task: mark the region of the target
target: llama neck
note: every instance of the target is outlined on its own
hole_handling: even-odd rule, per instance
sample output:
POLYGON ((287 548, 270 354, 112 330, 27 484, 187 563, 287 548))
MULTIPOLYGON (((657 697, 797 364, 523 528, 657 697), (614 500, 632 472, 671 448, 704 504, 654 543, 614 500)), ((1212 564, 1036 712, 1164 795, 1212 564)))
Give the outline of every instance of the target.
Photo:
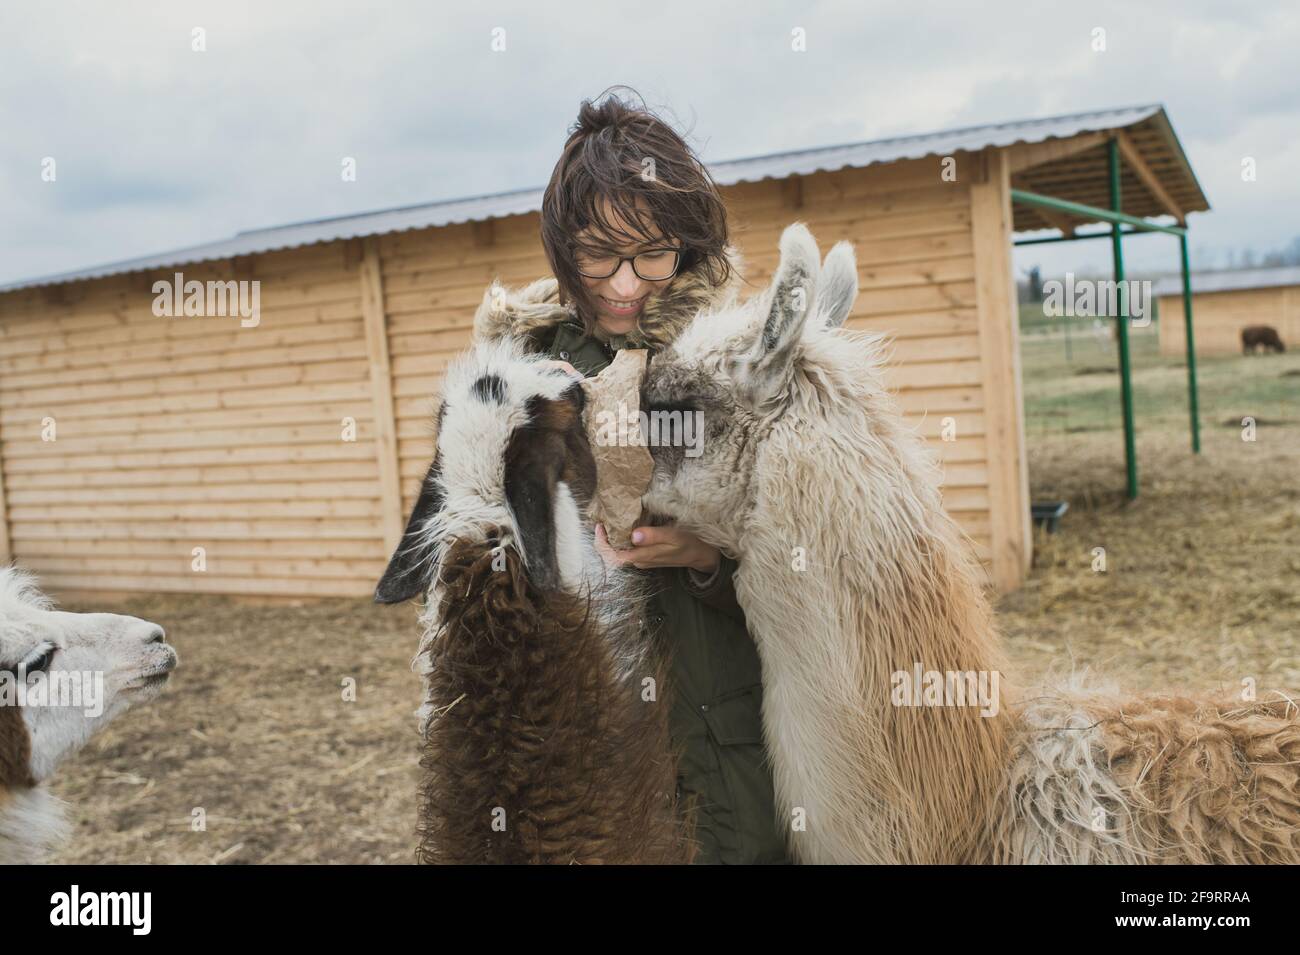
POLYGON ((50 853, 66 838, 68 826, 65 817, 65 805, 42 786, 27 788, 0 788, 0 865, 37 863, 45 861, 50 853))
POLYGON ((666 703, 642 698, 642 677, 661 687, 663 674, 634 648, 640 638, 634 620, 616 618, 597 605, 608 595, 596 594, 589 600, 564 592, 542 593, 532 585, 516 550, 503 550, 504 569, 493 569, 494 550, 462 542, 452 547, 441 568, 442 599, 429 618, 426 639, 426 712, 430 715, 423 766, 429 771, 422 787, 420 859, 433 862, 684 862, 688 850, 671 800, 676 780, 668 736, 666 703))
POLYGON ((762 487, 741 553, 740 596, 763 659, 767 729, 776 764, 778 790, 789 810, 807 806, 808 831, 792 840, 797 853, 801 840, 811 849, 800 856, 827 861, 970 861, 978 857, 979 835, 986 824, 1006 762, 1006 716, 1002 708, 999 661, 987 601, 914 437, 895 416, 870 417, 866 428, 859 420, 773 430, 757 465, 758 475, 785 474, 800 486, 762 487), (918 667, 923 675, 939 673, 939 694, 897 693, 901 674, 912 692, 918 667), (982 687, 986 698, 969 700, 963 691, 982 687), (818 481, 838 481, 833 488, 817 488, 818 481), (819 433, 837 436, 835 441, 810 438, 819 433))

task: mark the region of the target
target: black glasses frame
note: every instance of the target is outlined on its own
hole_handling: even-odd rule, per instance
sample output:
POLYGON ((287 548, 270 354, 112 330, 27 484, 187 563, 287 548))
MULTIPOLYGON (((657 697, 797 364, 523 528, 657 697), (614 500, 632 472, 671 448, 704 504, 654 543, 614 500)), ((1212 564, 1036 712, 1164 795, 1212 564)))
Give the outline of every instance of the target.
POLYGON ((610 256, 617 259, 613 268, 606 272, 597 274, 584 271, 575 258, 575 266, 580 274, 587 278, 600 279, 609 278, 618 272, 624 262, 630 262, 634 272, 641 280, 651 282, 667 281, 675 276, 681 265, 683 249, 679 248, 669 247, 646 249, 631 256, 610 256), (642 275, 637 266, 636 259, 643 255, 653 254, 671 252, 675 254, 675 259, 672 270, 668 275, 652 278, 642 275))

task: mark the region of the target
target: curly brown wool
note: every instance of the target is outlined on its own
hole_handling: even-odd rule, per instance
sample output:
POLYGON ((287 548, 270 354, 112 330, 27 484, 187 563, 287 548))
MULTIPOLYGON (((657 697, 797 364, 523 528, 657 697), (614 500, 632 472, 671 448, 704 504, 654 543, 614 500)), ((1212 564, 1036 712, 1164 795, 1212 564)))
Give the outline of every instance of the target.
POLYGON ((1092 709, 1102 724, 1109 769, 1129 797, 1132 823, 1141 840, 1161 862, 1180 864, 1295 864, 1300 858, 1300 782, 1295 767, 1300 764, 1300 730, 1295 703, 1288 699, 1214 702, 1173 696, 1126 700, 1119 704, 1092 709))
POLYGON ((687 863, 691 856, 690 839, 675 803, 676 778, 667 728, 667 702, 643 702, 640 689, 646 676, 663 686, 661 666, 650 658, 626 680, 617 679, 619 638, 635 641, 635 623, 611 630, 591 617, 589 601, 564 593, 542 593, 530 582, 516 550, 459 542, 451 545, 442 564, 444 626, 431 643, 430 695, 436 709, 426 737, 422 768, 419 862, 445 864, 687 863), (492 569, 495 555, 505 558, 504 570, 492 569))

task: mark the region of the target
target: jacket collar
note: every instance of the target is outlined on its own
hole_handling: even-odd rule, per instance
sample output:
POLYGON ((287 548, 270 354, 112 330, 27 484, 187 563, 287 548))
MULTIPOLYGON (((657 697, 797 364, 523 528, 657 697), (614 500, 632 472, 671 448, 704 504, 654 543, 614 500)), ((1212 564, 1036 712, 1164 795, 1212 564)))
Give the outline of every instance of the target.
MULTIPOLYGON (((545 277, 523 288, 509 289, 494 280, 475 316, 473 335, 475 341, 490 341, 510 337, 521 339, 530 350, 541 350, 560 324, 571 324, 582 330, 583 323, 572 307, 559 304, 557 281, 545 277)), ((647 301, 637 328, 625 336, 625 347, 645 347, 657 350, 672 342, 701 309, 720 307, 737 296, 741 283, 741 260, 735 249, 728 249, 728 255, 733 271, 731 279, 722 285, 713 285, 698 271, 685 272, 676 277, 665 291, 647 301)), ((610 339, 597 329, 595 337, 603 341, 610 339)))

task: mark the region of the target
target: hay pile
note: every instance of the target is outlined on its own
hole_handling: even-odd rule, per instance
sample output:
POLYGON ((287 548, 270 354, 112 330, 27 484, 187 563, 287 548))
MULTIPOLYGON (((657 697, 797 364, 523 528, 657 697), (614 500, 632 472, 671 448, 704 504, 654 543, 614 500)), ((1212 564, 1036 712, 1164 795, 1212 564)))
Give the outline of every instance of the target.
POLYGON ((1241 442, 1239 430, 1205 428, 1201 458, 1191 456, 1185 435, 1139 434, 1141 497, 1131 504, 1123 497, 1123 448, 1118 432, 1036 437, 1031 441, 1030 465, 1035 499, 1067 499, 1072 506, 1056 535, 1037 534, 1034 568, 1024 588, 1001 602, 1000 625, 1017 669, 1037 672, 1085 665, 1119 677, 1123 686, 1138 689, 1170 687, 1239 689, 1243 678, 1253 677, 1257 686, 1300 690, 1300 428, 1260 430, 1256 443, 1241 442), (1105 547, 1107 573, 1093 572, 1093 549, 1105 547))

